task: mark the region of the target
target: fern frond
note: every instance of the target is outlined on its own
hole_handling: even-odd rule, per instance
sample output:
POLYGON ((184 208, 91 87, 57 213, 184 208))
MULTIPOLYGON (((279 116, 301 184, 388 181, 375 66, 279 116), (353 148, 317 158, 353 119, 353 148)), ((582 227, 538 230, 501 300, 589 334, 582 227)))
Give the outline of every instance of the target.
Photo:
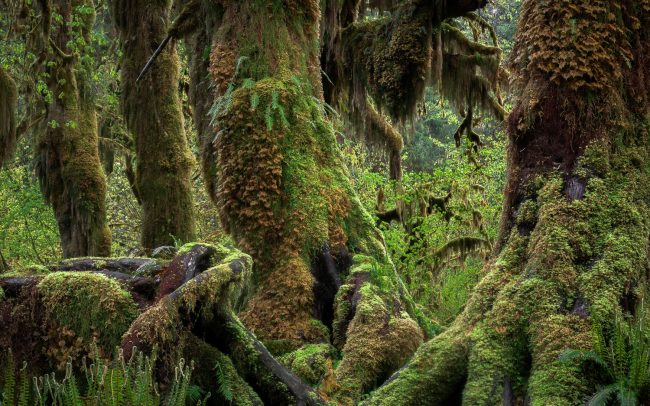
POLYGON ((618 390, 618 384, 612 384, 602 388, 595 393, 592 397, 587 400, 586 406, 607 406, 608 402, 612 397, 618 390))
POLYGON ((563 352, 560 356, 559 360, 564 363, 568 363, 574 361, 579 361, 580 363, 591 362, 601 367, 603 371, 611 375, 610 367, 602 357, 594 351, 580 350, 568 349, 563 352))
POLYGON ((231 383, 228 376, 224 373, 221 366, 218 362, 215 366, 215 374, 217 382, 217 388, 221 396, 225 399, 230 402, 233 400, 233 394, 231 390, 231 383))

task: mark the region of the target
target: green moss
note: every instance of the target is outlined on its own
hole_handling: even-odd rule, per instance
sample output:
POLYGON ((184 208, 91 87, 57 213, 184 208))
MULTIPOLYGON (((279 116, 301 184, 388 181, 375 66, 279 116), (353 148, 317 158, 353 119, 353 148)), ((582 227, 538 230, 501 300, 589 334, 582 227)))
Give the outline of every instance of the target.
POLYGON ((141 242, 147 250, 166 245, 174 245, 177 241, 186 242, 194 239, 195 229, 190 177, 195 163, 187 142, 181 101, 178 93, 179 71, 179 60, 176 45, 173 41, 156 60, 156 67, 148 72, 137 85, 133 85, 142 68, 147 62, 153 49, 165 38, 171 25, 171 1, 150 1, 134 8, 126 1, 116 1, 112 4, 113 14, 121 39, 122 55, 121 63, 122 83, 132 84, 122 88, 122 107, 128 128, 134 134, 137 160, 136 183, 139 196, 142 201, 143 215, 141 242))
POLYGON ((16 146, 16 118, 17 96, 17 91, 15 83, 4 68, 0 67, 0 145, 0 169, 13 157, 16 146))
MULTIPOLYGON (((39 128, 35 150, 36 170, 44 196, 53 207, 59 228, 63 253, 66 258, 90 255, 108 256, 110 252, 110 232, 106 223, 106 181, 99 157, 96 107, 90 90, 92 73, 91 68, 84 63, 84 52, 89 49, 90 33, 95 20, 94 8, 90 2, 81 0, 70 4, 57 3, 52 5, 52 13, 58 13, 63 18, 52 20, 52 36, 46 57, 48 61, 47 92, 43 92, 46 105, 54 102, 48 98, 56 97, 56 109, 48 109, 43 124, 39 128), (91 11, 82 17, 72 12, 79 6, 91 11)), ((33 53, 40 54, 44 50, 36 49, 33 53)))
POLYGON ((98 344, 109 354, 120 342, 121 338, 137 315, 137 307, 128 293, 120 287, 118 283, 102 275, 86 273, 58 272, 47 275, 37 286, 45 309, 45 316, 47 321, 61 327, 68 328, 77 336, 89 343, 96 339, 98 344))
POLYGON ((350 397, 354 399, 362 393, 374 387, 385 380, 391 372, 401 367, 422 342, 422 332, 416 322, 401 312, 393 307, 393 302, 386 303, 379 288, 369 283, 364 283, 359 290, 359 299, 356 306, 356 310, 347 330, 347 339, 342 350, 344 357, 336 371, 336 377, 341 390, 337 395, 341 400, 350 397))
POLYGON ((456 325, 440 335, 422 345, 405 367, 393 374, 391 380, 372 393, 369 399, 360 404, 364 405, 440 404, 447 404, 464 381, 467 372, 469 345, 468 334, 456 325))
POLYGON ((327 361, 332 359, 336 355, 333 347, 329 344, 308 344, 293 352, 286 354, 279 358, 279 361, 289 368, 293 372, 307 383, 313 386, 319 383, 324 377, 328 371, 328 365, 327 361))
POLYGON ((259 405, 263 404, 255 392, 238 373, 229 357, 210 345, 192 335, 188 334, 182 341, 184 348, 183 353, 184 359, 194 360, 195 364, 192 380, 194 384, 211 393, 211 400, 223 404, 246 406, 259 405))

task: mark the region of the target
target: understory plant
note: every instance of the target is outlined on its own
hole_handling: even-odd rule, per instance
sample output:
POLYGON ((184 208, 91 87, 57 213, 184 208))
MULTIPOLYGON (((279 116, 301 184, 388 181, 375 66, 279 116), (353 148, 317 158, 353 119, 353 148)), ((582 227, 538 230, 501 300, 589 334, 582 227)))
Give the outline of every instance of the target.
POLYGON ((85 358, 80 372, 73 370, 72 362, 67 363, 64 376, 58 377, 53 373, 30 378, 25 363, 20 370, 16 370, 11 352, 7 353, 3 386, 0 387, 0 406, 18 405, 23 406, 31 405, 74 406, 118 406, 127 405, 150 406, 170 406, 205 405, 210 394, 205 395, 198 387, 190 384, 192 372, 194 365, 181 359, 175 369, 173 379, 163 395, 153 373, 156 356, 145 356, 142 352, 136 351, 130 360, 126 360, 120 351, 112 362, 107 362, 97 355, 88 367, 85 358))
POLYGON ((563 362, 579 362, 586 371, 590 367, 594 368, 603 380, 596 392, 587 399, 586 404, 590 406, 603 406, 615 404, 630 406, 647 404, 650 399, 650 328, 648 324, 649 313, 642 303, 633 319, 628 321, 621 317, 616 318, 611 328, 607 329, 605 323, 595 321, 593 329, 593 349, 587 350, 568 349, 560 356, 563 362))

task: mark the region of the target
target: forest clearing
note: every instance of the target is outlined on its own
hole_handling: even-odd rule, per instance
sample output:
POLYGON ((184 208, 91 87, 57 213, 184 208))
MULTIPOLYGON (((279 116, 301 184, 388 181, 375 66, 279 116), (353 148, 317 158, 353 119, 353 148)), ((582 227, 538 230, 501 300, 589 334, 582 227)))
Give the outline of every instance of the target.
POLYGON ((0 0, 0 406, 181 405, 445 405, 564 406, 650 405, 650 15, 649 0, 0 0))

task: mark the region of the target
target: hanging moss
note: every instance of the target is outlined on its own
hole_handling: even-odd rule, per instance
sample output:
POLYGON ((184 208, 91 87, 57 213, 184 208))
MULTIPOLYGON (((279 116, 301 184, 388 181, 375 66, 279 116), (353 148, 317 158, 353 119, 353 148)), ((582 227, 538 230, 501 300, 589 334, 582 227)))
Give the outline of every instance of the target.
POLYGON ((51 52, 48 56, 51 60, 46 67, 48 91, 52 95, 51 100, 46 100, 46 117, 38 132, 36 152, 36 170, 43 194, 53 207, 59 228, 64 257, 97 256, 108 256, 110 252, 110 233, 106 224, 106 208, 105 204, 106 182, 99 157, 97 123, 95 105, 87 88, 90 84, 89 67, 82 66, 79 54, 67 47, 82 50, 90 39, 90 31, 94 23, 95 14, 93 7, 80 7, 87 3, 63 0, 52 2, 52 10, 64 17, 52 23, 58 28, 52 40, 51 52), (69 37, 75 37, 75 42, 69 42, 69 37), (72 14, 77 8, 82 11, 72 14))
POLYGON ((184 129, 182 108, 178 90, 179 72, 179 63, 175 42, 170 43, 157 59, 151 70, 136 84, 136 79, 150 57, 167 34, 169 28, 171 1, 141 3, 134 7, 128 2, 115 1, 113 5, 113 14, 116 25, 120 32, 123 55, 122 65, 122 108, 129 130, 134 134, 137 160, 135 184, 143 207, 143 224, 141 243, 147 249, 173 244, 177 241, 188 242, 193 240, 195 231, 190 177, 194 163, 184 129))
POLYGON ((379 9, 381 17, 366 18, 358 10, 366 11, 366 3, 361 8, 358 1, 330 4, 323 35, 330 41, 324 52, 326 77, 325 84, 327 102, 341 107, 352 124, 354 134, 387 152, 389 157, 391 178, 400 179, 400 165, 401 137, 384 117, 375 110, 386 112, 395 123, 401 124, 414 118, 426 86, 433 86, 464 116, 469 111, 464 130, 472 141, 479 145, 479 137, 472 129, 472 111, 486 112, 501 120, 505 116, 500 97, 500 83, 504 78, 504 71, 500 68, 501 52, 497 45, 495 33, 491 31, 494 46, 485 45, 478 40, 478 33, 489 25, 477 14, 469 14, 466 19, 477 34, 474 40, 468 39, 452 20, 446 21, 446 14, 451 8, 442 2, 412 0, 400 2, 372 2, 367 6, 379 9), (344 23, 340 34, 330 25, 344 23))
MULTIPOLYGON (((515 109, 510 131, 511 186, 506 191, 512 200, 504 212, 503 243, 495 260, 488 265, 485 276, 476 288, 463 313, 448 330, 419 349, 407 367, 392 377, 389 383, 373 394, 368 404, 377 404, 401 396, 400 404, 444 404, 463 390, 463 404, 517 403, 527 398, 531 405, 580 404, 595 385, 576 364, 560 362, 560 354, 567 348, 588 349, 592 346, 591 333, 593 321, 610 323, 632 309, 647 283, 650 196, 645 185, 649 182, 646 162, 648 157, 647 116, 632 102, 617 104, 621 99, 632 100, 638 89, 628 73, 645 67, 619 59, 614 62, 624 75, 602 88, 571 87, 553 76, 572 68, 564 65, 538 67, 535 62, 550 56, 563 58, 554 47, 581 48, 581 40, 595 39, 588 46, 609 46, 607 35, 618 35, 618 28, 606 33, 588 30, 574 42, 561 22, 566 14, 581 9, 577 25, 591 26, 609 21, 600 11, 608 3, 609 10, 622 12, 616 23, 622 26, 627 38, 648 38, 648 31, 634 26, 633 21, 648 21, 650 8, 628 2, 575 2, 565 8, 557 4, 526 1, 522 6, 526 13, 518 37, 519 50, 531 49, 529 36, 544 35, 554 26, 552 38, 559 34, 562 38, 548 44, 549 52, 543 42, 531 42, 541 52, 519 68, 519 78, 529 78, 518 105, 535 119, 528 120, 515 109), (449 366, 452 361, 462 365, 442 372, 440 365, 449 366), (587 104, 582 100, 591 93, 601 95, 587 104), (554 119, 558 103, 562 106, 563 117, 554 119), (420 402, 416 396, 423 392, 433 395, 420 402), (454 352, 450 347, 452 339, 459 343, 454 352), (577 121, 592 116, 592 121, 577 121), (527 152, 519 155, 525 145, 527 152)), ((601 64, 601 56, 591 55, 585 66, 601 64)), ((638 53, 634 58, 637 62, 644 58, 638 53)))
POLYGON ((0 66, 0 106, 2 106, 0 109, 0 169, 13 157, 16 145, 16 123, 17 93, 16 87, 14 82, 4 68, 0 66))

